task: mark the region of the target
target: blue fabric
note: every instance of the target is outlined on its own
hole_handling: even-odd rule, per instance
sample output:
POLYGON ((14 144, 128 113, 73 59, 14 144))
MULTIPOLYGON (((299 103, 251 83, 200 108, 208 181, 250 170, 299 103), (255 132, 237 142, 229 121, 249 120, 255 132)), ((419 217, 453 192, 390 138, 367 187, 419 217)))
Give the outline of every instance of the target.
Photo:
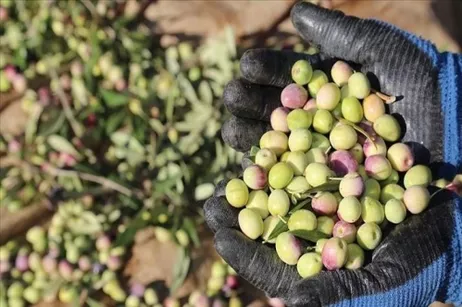
MULTIPOLYGON (((462 306, 462 198, 455 199, 456 205, 454 231, 450 247, 444 254, 413 279, 401 286, 386 292, 345 300, 332 306, 398 306, 402 307, 421 306, 427 306, 436 300, 453 303, 457 306, 462 306)), ((461 173, 462 162, 462 55, 450 53, 439 53, 434 45, 409 33, 397 29, 431 58, 434 66, 438 72, 441 95, 441 106, 444 119, 444 158, 446 162, 456 167, 458 173, 461 173)), ((451 180, 455 174, 455 170, 446 168, 442 176, 451 180)))

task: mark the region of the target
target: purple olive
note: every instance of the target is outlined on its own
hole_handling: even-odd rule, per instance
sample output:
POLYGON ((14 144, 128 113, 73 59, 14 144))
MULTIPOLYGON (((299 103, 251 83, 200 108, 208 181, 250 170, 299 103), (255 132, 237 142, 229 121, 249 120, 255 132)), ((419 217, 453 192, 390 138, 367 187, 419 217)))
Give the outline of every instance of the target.
POLYGON ((357 172, 358 164, 356 160, 350 152, 345 150, 337 150, 332 153, 329 158, 329 167, 335 172, 337 176, 343 176, 351 172, 357 172))

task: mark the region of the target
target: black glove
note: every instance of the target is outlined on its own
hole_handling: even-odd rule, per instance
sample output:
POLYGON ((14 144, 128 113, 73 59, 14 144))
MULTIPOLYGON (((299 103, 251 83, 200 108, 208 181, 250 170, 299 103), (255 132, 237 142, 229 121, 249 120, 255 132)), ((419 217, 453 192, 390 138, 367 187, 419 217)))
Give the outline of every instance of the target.
MULTIPOLYGON (((346 16, 339 12, 326 10, 307 3, 299 3, 292 9, 292 20, 302 38, 319 46, 321 52, 319 56, 267 50, 250 50, 240 59, 243 79, 232 81, 225 90, 224 100, 233 117, 223 126, 222 134, 225 141, 237 150, 247 151, 269 127, 268 122, 272 110, 280 105, 280 94, 283 87, 291 82, 290 71, 292 64, 299 59, 308 59, 316 69, 329 64, 331 58, 338 58, 359 64, 359 70, 368 74, 374 87, 385 93, 400 96, 400 100, 389 107, 391 112, 401 115, 405 128, 403 142, 410 142, 416 155, 416 163, 433 163, 436 176, 446 176, 449 180, 460 170, 462 159, 461 133, 462 121, 461 99, 462 87, 462 59, 459 55, 438 53, 433 45, 385 23, 346 16)), ((301 280, 294 266, 289 266, 280 261, 273 248, 248 239, 238 230, 237 216, 238 210, 227 204, 224 194, 225 182, 222 182, 204 206, 207 223, 214 232, 217 251, 243 278, 272 297, 280 297, 290 306, 323 306, 327 305, 364 306, 426 306, 435 300, 462 304, 462 200, 454 194, 440 193, 432 199, 431 208, 420 215, 413 216, 393 229, 373 253, 372 263, 360 269, 323 272, 312 278, 301 280)))

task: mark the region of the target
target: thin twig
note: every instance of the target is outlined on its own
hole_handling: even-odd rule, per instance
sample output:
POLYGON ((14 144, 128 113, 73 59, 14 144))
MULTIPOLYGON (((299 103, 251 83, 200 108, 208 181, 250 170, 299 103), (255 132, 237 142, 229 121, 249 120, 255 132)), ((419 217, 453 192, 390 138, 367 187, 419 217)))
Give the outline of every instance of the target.
POLYGON ((58 96, 59 100, 62 105, 64 113, 70 124, 74 133, 77 137, 81 137, 82 133, 82 129, 80 125, 76 120, 74 116, 70 107, 70 104, 59 82, 59 79, 57 74, 53 67, 50 70, 50 76, 57 86, 56 88, 56 92, 58 96))
POLYGON ((119 192, 127 196, 132 196, 131 190, 111 180, 98 176, 90 174, 77 171, 70 170, 66 170, 60 169, 49 165, 45 168, 45 172, 46 172, 54 176, 60 176, 69 177, 78 176, 80 179, 100 184, 102 186, 119 192))
MULTIPOLYGON (((48 164, 46 167, 42 168, 43 171, 53 176, 75 177, 76 176, 83 180, 92 182, 100 184, 101 186, 121 193, 129 197, 133 195, 132 191, 126 187, 111 180, 100 176, 90 174, 72 170, 66 170, 58 168, 48 164)), ((9 157, 0 159, 0 167, 16 166, 21 167, 26 167, 35 173, 40 172, 39 168, 25 161, 9 157)))

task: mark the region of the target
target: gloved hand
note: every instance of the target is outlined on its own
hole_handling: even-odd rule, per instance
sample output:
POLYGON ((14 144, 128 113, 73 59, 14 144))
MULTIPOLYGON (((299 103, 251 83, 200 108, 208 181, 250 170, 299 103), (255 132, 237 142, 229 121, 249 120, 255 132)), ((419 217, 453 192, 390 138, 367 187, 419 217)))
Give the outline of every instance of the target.
MULTIPOLYGON (((399 113, 406 125, 403 142, 412 142, 418 163, 434 162, 436 176, 445 176, 449 179, 461 170, 462 154, 462 57, 456 54, 439 53, 432 44, 382 22, 346 16, 340 12, 323 9, 307 3, 297 3, 291 12, 292 21, 302 38, 319 46, 321 52, 318 56, 266 50, 250 50, 240 59, 243 79, 232 81, 225 90, 224 100, 233 117, 223 126, 222 134, 225 141, 238 150, 247 151, 269 127, 268 122, 272 110, 278 106, 282 87, 290 83, 290 66, 300 58, 309 59, 315 68, 320 67, 330 58, 339 58, 359 64, 361 71, 378 80, 382 92, 399 96, 401 100, 390 106, 391 113, 399 113)), ((458 305, 462 304, 462 199, 454 194, 442 193, 433 198, 429 209, 422 214, 410 217, 391 232, 374 252, 371 263, 360 269, 323 272, 312 278, 301 280, 294 266, 288 266, 279 260, 273 248, 248 239, 238 230, 237 210, 228 204, 224 196, 225 181, 218 185, 213 197, 206 202, 204 209, 208 225, 215 233, 215 245, 218 252, 243 278, 272 297, 281 297, 288 306, 427 306, 434 301, 452 302, 458 305)))

